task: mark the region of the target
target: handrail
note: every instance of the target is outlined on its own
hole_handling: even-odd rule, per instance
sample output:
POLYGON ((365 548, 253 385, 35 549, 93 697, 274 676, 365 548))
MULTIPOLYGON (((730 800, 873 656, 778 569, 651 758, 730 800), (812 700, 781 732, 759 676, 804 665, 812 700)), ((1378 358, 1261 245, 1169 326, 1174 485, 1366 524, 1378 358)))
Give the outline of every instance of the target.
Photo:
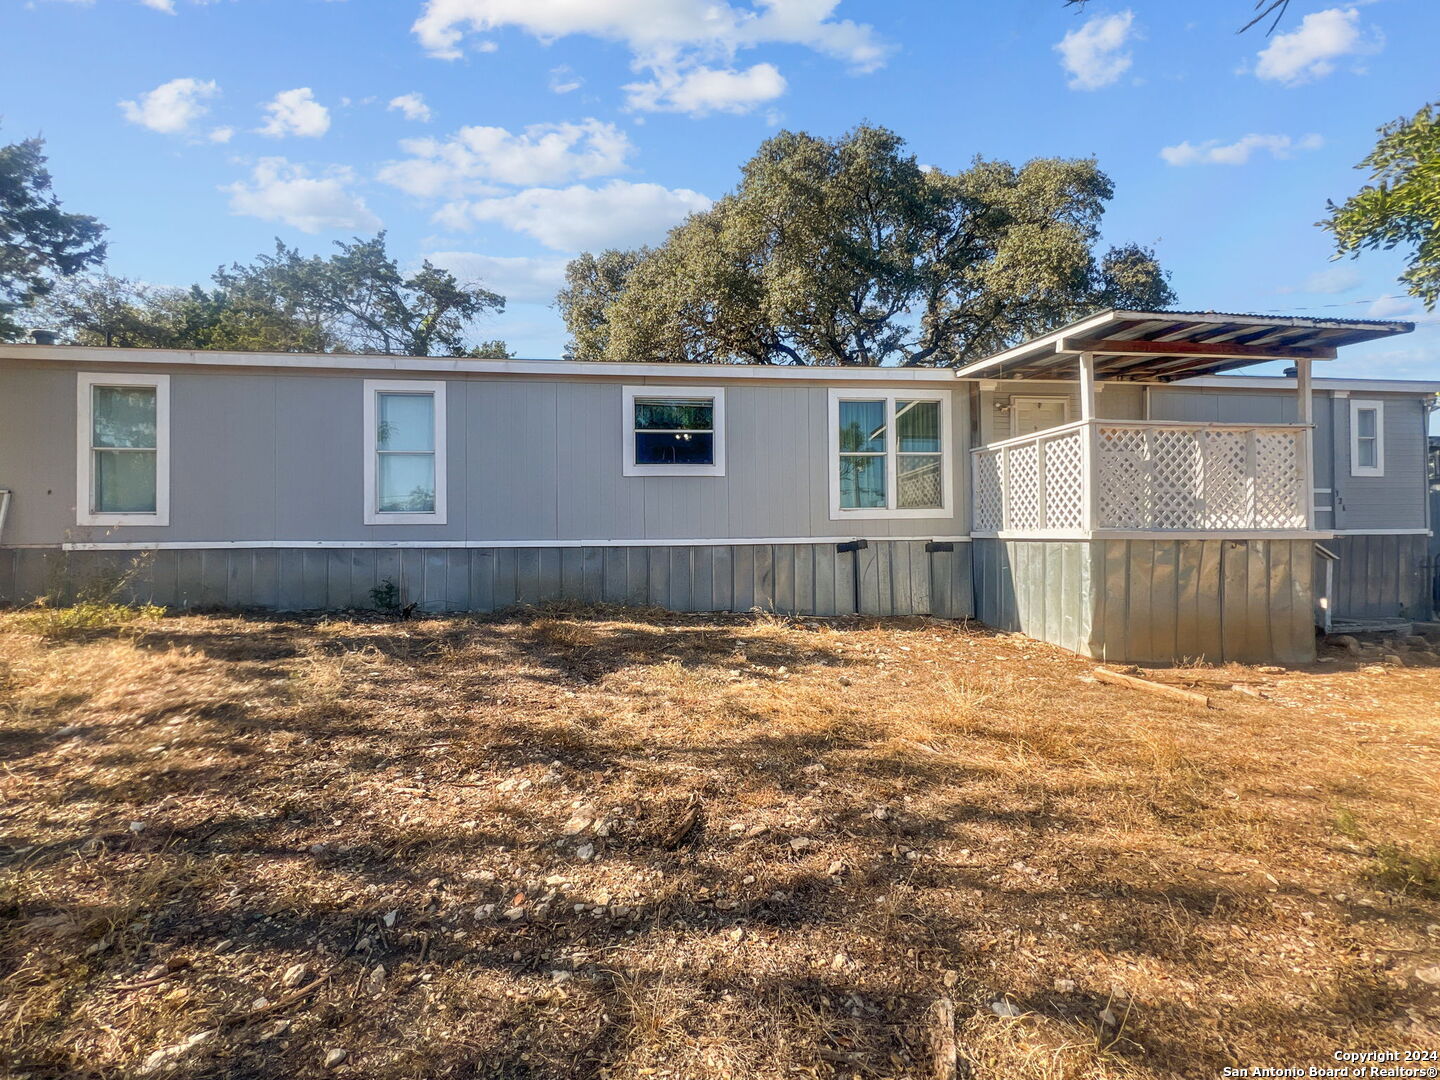
POLYGON ((997 442, 992 442, 971 449, 971 454, 998 449, 1063 434, 1082 428, 1092 421, 1078 420, 1025 435, 1016 436, 997 442))
POLYGON ((1000 441, 987 443, 969 450, 973 454, 1007 447, 1067 433, 1092 424, 1102 427, 1119 427, 1131 429, 1152 429, 1179 428, 1213 430, 1255 430, 1268 431, 1303 430, 1312 426, 1298 423, 1245 423, 1189 421, 1124 420, 1097 418, 1090 420, 1078 420, 1021 436, 1014 436, 1000 441))
POLYGON ((1182 428, 1212 430, 1260 430, 1264 431, 1297 430, 1304 430, 1312 425, 1297 423, 1224 423, 1197 421, 1144 421, 1100 419, 1094 422, 1103 426, 1132 428, 1182 428))

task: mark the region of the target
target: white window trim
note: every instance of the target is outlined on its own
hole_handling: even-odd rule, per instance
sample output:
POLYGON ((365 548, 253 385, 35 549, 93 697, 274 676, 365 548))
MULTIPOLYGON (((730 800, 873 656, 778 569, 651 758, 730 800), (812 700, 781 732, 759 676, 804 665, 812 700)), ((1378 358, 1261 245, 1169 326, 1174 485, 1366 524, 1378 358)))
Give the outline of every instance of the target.
POLYGON ((165 374, 99 373, 80 372, 77 378, 77 463, 76 520, 79 525, 108 526, 168 526, 170 511, 170 376, 165 374), (156 393, 156 500, 154 512, 128 513, 94 512, 94 473, 91 441, 93 434, 93 389, 98 386, 111 387, 153 387, 156 393))
MULTIPOLYGON (((1062 407, 1062 413, 1063 419, 1060 426, 1069 423, 1071 418, 1071 401, 1068 397, 1052 395, 1012 395, 1010 399, 1011 437, 1020 437, 1021 433, 1014 431, 1014 418, 1016 414, 1016 406, 1023 402, 1031 402, 1039 404, 1052 403, 1059 403, 1062 407)), ((1049 429, 1038 429, 1041 431, 1049 429)))
POLYGON ((655 385, 624 385, 622 396, 622 475, 629 477, 644 476, 724 476, 726 464, 725 447, 725 388, 717 386, 655 385), (636 433, 634 424, 635 404, 637 399, 677 397, 686 399, 711 398, 713 406, 714 459, 712 464, 638 464, 635 460, 636 433))
POLYGON ((1352 477, 1384 477, 1385 450, 1384 402, 1377 399, 1361 399, 1351 398, 1349 403, 1350 409, 1350 460, 1352 477), (1362 466, 1359 462, 1359 451, 1360 439, 1358 425, 1358 415, 1361 410, 1374 409, 1376 416, 1376 429, 1375 442, 1376 462, 1375 466, 1362 466))
POLYGON ((951 430, 951 390, 901 389, 867 390, 862 388, 830 388, 828 407, 828 463, 830 520, 854 520, 952 517, 954 513, 953 482, 953 462, 955 454, 951 430), (937 508, 906 509, 892 508, 868 508, 846 509, 841 507, 840 471, 839 402, 846 400, 885 400, 887 421, 886 478, 887 501, 893 502, 897 496, 896 469, 898 453, 892 421, 896 399, 913 400, 932 400, 940 402, 940 423, 942 482, 942 505, 937 508))
POLYGON ((364 524, 372 525, 446 525, 447 519, 446 383, 442 381, 396 380, 364 380, 364 524), (383 393, 431 394, 434 400, 435 510, 431 512, 379 512, 378 507, 377 431, 378 395, 383 393))

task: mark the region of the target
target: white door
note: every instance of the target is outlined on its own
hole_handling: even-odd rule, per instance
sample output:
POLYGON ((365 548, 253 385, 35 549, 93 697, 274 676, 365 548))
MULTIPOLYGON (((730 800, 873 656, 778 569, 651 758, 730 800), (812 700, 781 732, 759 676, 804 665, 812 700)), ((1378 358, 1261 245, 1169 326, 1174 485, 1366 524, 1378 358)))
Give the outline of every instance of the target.
POLYGON ((1069 401, 1064 398, 1017 397, 1011 399, 1011 437, 1018 437, 1061 425, 1068 422, 1069 401))

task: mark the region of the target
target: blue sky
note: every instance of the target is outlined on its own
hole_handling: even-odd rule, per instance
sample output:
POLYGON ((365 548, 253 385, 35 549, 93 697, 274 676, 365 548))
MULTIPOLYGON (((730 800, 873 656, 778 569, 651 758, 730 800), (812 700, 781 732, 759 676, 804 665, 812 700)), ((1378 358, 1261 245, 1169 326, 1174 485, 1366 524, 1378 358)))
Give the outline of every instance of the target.
MULTIPOLYGON (((759 142, 781 126, 832 136, 863 120, 895 128, 923 163, 956 170, 975 157, 1096 156, 1117 186, 1104 228, 1108 242, 1138 241, 1155 246, 1185 308, 1424 318, 1394 280, 1402 262, 1389 253, 1330 263, 1328 235, 1312 224, 1363 180, 1353 167, 1374 143, 1376 127, 1437 97, 1434 42, 1440 39, 1440 3, 1417 0, 1340 4, 1295 0, 1277 32, 1237 34, 1250 0, 1092 0, 1082 13, 1051 0, 258 0, 7 0, 0 21, 7 62, 0 66, 0 139, 45 135, 58 190, 69 209, 95 214, 111 227, 111 271, 166 285, 204 281, 217 265, 267 251, 276 236, 309 252, 384 224, 402 261, 428 256, 511 297, 509 310, 480 328, 480 336, 503 336, 524 356, 559 356, 566 334, 550 302, 568 256, 579 250, 654 241, 686 213, 727 191, 759 142)), ((1440 322, 1424 322, 1413 336, 1354 349, 1325 373, 1440 379, 1440 322)))

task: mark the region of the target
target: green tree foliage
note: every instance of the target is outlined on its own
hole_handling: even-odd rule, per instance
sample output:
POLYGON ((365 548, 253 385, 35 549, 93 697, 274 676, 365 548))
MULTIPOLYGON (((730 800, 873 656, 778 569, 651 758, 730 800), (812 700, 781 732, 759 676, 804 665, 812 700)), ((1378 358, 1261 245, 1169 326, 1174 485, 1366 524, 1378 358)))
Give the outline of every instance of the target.
POLYGON ((37 323, 59 328, 67 341, 74 344, 125 347, 163 347, 171 344, 173 330, 165 321, 156 317, 155 309, 160 303, 159 292, 133 280, 104 273, 75 276, 58 282, 44 299, 33 306, 37 323))
POLYGON ((1440 301, 1440 102, 1425 105, 1411 119, 1400 118, 1380 128, 1378 144, 1356 168, 1369 169, 1371 181, 1342 204, 1328 203, 1329 217, 1319 224, 1334 234, 1338 255, 1358 256, 1361 250, 1405 248, 1409 253, 1407 268, 1400 278, 1411 294, 1421 299, 1429 311, 1440 301))
POLYGON ((22 332, 14 317, 16 312, 41 300, 53 287, 55 280, 69 277, 104 261, 106 246, 101 238, 105 228, 94 217, 63 212, 52 188, 52 179, 45 167, 44 143, 38 137, 0 147, 0 340, 12 340, 22 332))
POLYGON ((305 320, 277 304, 273 297, 236 283, 208 291, 197 285, 188 289, 162 288, 107 274, 81 275, 58 284, 51 294, 34 307, 37 322, 58 328, 65 341, 75 344, 141 348, 172 348, 244 351, 325 351, 332 343, 324 324, 305 320))
POLYGON ((739 189, 671 231, 665 243, 652 251, 588 253, 571 263, 559 303, 580 359, 839 365, 957 365, 1103 307, 1164 308, 1174 302, 1166 277, 1149 250, 1133 245, 1097 255, 1099 222, 1114 188, 1093 160, 1037 159, 1021 167, 982 159, 957 174, 922 168, 897 135, 883 128, 863 126, 834 141, 785 130, 766 142, 743 168, 739 189))
POLYGON ((515 359, 515 354, 504 340, 497 339, 481 342, 467 351, 466 355, 471 358, 486 359, 515 359))
POLYGON ((557 305, 564 314, 572 340, 572 351, 580 358, 597 359, 607 355, 609 339, 608 308, 620 296, 630 275, 641 262, 652 254, 651 248, 643 247, 632 251, 608 249, 597 255, 586 252, 569 262, 566 269, 566 286, 557 296, 557 305))
MULTIPOLYGON (((424 263, 418 272, 406 277, 386 252, 383 232, 372 239, 339 244, 340 252, 330 257, 306 257, 277 240, 274 252, 215 271, 212 288, 166 289, 104 274, 78 278, 36 306, 41 317, 61 328, 67 340, 80 344, 242 351, 301 352, 341 351, 419 355, 478 355, 467 347, 465 332, 472 321, 483 313, 502 310, 505 299, 476 285, 461 285, 450 273, 424 263)), ((504 342, 490 341, 477 346, 489 355, 509 355, 504 342)))
POLYGON ((450 273, 425 261, 417 272, 406 277, 386 249, 386 234, 382 231, 371 239, 337 243, 338 253, 327 258, 304 256, 278 242, 274 255, 262 256, 248 267, 234 266, 227 272, 234 280, 270 289, 285 309, 323 320, 339 348, 356 352, 414 355, 466 355, 465 333, 470 323, 483 315, 503 311, 505 298, 476 284, 462 284, 450 273))

